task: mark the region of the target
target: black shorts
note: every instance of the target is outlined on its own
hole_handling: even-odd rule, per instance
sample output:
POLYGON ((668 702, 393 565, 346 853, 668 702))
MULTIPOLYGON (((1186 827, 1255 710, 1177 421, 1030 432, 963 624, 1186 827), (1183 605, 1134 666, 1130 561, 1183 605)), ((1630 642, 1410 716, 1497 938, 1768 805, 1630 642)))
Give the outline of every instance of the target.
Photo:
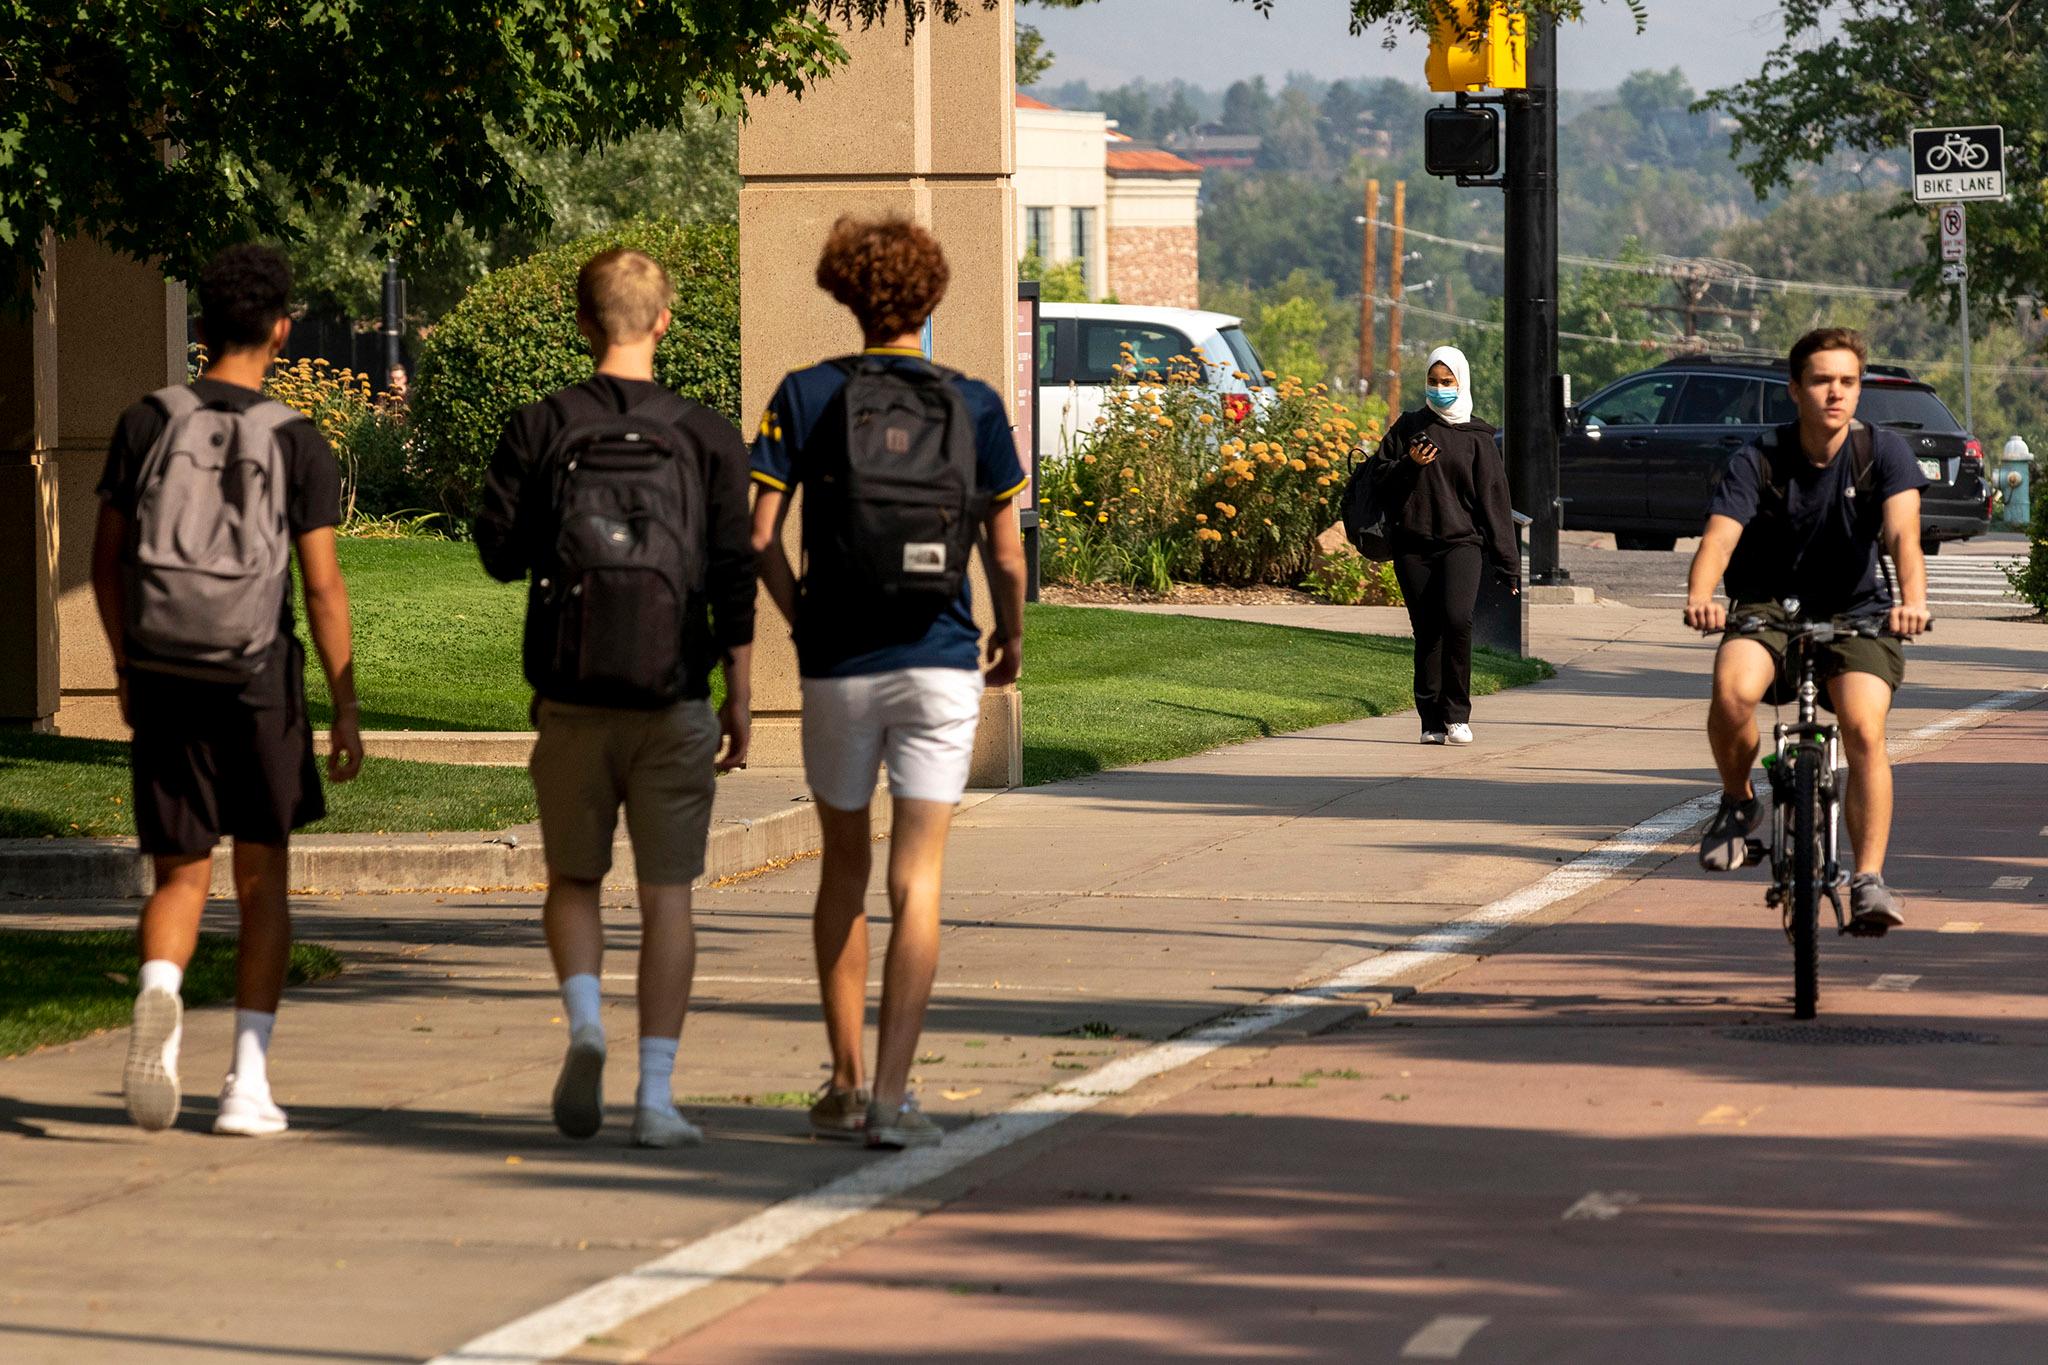
POLYGON ((223 690, 133 670, 130 675, 130 712, 134 727, 131 761, 135 821, 143 854, 157 856, 208 854, 224 835, 247 843, 284 846, 292 831, 323 817, 327 811, 301 692, 282 706, 253 707, 223 690))
MULTIPOLYGON (((1900 640, 1887 635, 1874 639, 1855 635, 1819 647, 1816 677, 1820 686, 1819 703, 1832 712, 1828 681, 1841 673, 1863 673, 1882 678, 1895 694, 1904 679, 1905 659, 1900 640)), ((1767 629, 1757 634, 1741 634, 1733 624, 1744 616, 1761 616, 1774 623, 1786 620, 1784 608, 1776 602, 1731 603, 1728 609, 1729 623, 1723 640, 1752 639, 1771 652, 1778 674, 1764 701, 1773 706, 1785 706, 1796 699, 1798 680, 1786 670, 1788 637, 1784 631, 1767 629)))

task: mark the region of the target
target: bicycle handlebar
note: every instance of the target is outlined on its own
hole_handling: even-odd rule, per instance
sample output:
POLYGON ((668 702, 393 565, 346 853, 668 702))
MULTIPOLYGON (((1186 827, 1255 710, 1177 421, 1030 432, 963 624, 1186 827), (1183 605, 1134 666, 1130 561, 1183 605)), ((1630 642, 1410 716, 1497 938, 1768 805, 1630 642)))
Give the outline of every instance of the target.
MULTIPOLYGON (((1771 631, 1783 632, 1789 639, 1802 638, 1823 644, 1842 637, 1879 638, 1887 636, 1902 639, 1912 638, 1889 629, 1889 613, 1885 614, 1838 618, 1820 621, 1781 621, 1752 614, 1730 622, 1731 627, 1736 634, 1753 635, 1771 631)), ((1926 630, 1931 633, 1934 624, 1930 618, 1926 630)))

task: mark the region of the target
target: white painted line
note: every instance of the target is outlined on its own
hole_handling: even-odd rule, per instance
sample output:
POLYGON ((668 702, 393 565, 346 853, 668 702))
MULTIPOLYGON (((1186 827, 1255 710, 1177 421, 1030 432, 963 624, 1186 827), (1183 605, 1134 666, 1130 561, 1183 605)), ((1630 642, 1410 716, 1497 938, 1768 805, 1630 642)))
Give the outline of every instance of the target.
POLYGON ((1610 1221, 1620 1216, 1624 1209, 1640 1202, 1640 1195, 1630 1191, 1590 1191, 1562 1214, 1562 1221, 1610 1221))
MULTIPOLYGON (((1361 959, 1318 984, 1278 995, 1114 1062, 946 1135, 945 1145, 895 1153, 811 1191, 782 1201, 694 1242, 558 1301, 435 1358, 429 1365, 488 1362, 498 1365, 541 1365, 640 1315, 689 1295, 902 1194, 1134 1088, 1142 1082, 1300 1018, 1312 1009, 1477 949, 1502 928, 1609 880, 1707 817, 1718 805, 1718 793, 1684 801, 1604 841, 1531 885, 1388 951, 1361 959)), ((1987 699, 1905 737, 1904 747, 1930 742, 1986 714, 2041 696, 2038 688, 1987 699)), ((1458 1348, 1486 1319, 1437 1319, 1473 1324, 1458 1348)))
POLYGON ((1982 927, 1982 922, 1976 921, 1951 921, 1941 926, 1937 932, 1948 934, 1970 934, 1978 932, 1982 927))
POLYGON ((2040 837, 2048 837, 2048 825, 2044 825, 2040 831, 2040 837))
POLYGON ((1915 974, 1882 974, 1875 979, 1869 988, 1874 991, 1903 992, 1911 990, 1921 977, 1915 974))
POLYGON ((2010 875, 1997 877, 1992 884, 1992 889, 2009 890, 2024 889, 2030 885, 2033 878, 2029 876, 2010 875))
POLYGON ((1437 1317, 1412 1336, 1402 1349, 1401 1358, 1424 1360, 1453 1360, 1458 1358, 1473 1336, 1490 1323, 1490 1318, 1481 1316, 1445 1315, 1437 1317))

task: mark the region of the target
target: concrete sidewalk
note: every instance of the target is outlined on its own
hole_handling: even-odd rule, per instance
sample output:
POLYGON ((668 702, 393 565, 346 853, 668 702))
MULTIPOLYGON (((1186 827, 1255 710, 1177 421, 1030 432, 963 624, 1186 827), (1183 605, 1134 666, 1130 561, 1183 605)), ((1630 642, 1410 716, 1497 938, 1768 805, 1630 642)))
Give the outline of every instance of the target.
POLYGON ((1246 1050, 1125 1122, 1080 1133, 928 1217, 768 1293, 653 1355, 654 1361, 794 1362, 1252 1359, 1666 1362, 1935 1360, 2032 1365, 2048 1340, 2048 1150, 2039 1118, 2042 1049, 2048 1046, 2048 855, 2041 775, 2048 762, 2048 706, 2008 715, 1901 765, 1894 881, 1908 897, 1909 927, 1877 942, 1825 936, 1821 1019, 1790 1021, 1790 952, 1756 876, 1709 877, 1687 855, 1390 1010, 1272 1050, 1246 1050))
MULTIPOLYGON (((0 1351, 8 1359, 415 1359, 436 1353, 875 1162, 863 1152, 809 1142, 798 1106, 823 1076, 807 918, 816 869, 801 863, 702 896, 699 982, 677 1086, 713 1140, 694 1152, 638 1152, 622 1146, 623 1109, 597 1141, 572 1145, 552 1134, 546 1104, 563 1038, 532 895, 319 898, 300 905, 302 935, 341 947, 351 970, 293 997, 280 1023, 273 1076, 296 1129, 276 1143, 234 1143, 205 1135, 230 1030, 226 1011, 197 1011, 188 1022, 186 1122, 155 1138, 129 1128, 118 1103, 121 1038, 112 1035, 0 1064, 0 1351)), ((1537 650, 1561 665, 1557 680, 1480 701, 1473 749, 1421 748, 1404 713, 992 798, 961 815, 951 858, 944 963, 919 1069, 926 1106, 949 1125, 1023 1101, 1235 1009, 1407 940, 1524 886, 1617 831, 1705 789, 1708 759, 1698 730, 1710 646, 1686 635, 1671 614, 1599 608, 1536 608, 1537 650)), ((2047 639, 2035 627, 1960 622, 1914 654, 1900 730, 2048 677, 2047 639)), ((614 1098, 631 1095, 630 950, 608 962, 614 1098)), ((0 924, 125 924, 124 904, 0 905, 0 924)), ((645 1323, 589 1348, 624 1357, 674 1336, 645 1323)), ((631 910, 619 908, 616 942, 631 947, 631 910)))

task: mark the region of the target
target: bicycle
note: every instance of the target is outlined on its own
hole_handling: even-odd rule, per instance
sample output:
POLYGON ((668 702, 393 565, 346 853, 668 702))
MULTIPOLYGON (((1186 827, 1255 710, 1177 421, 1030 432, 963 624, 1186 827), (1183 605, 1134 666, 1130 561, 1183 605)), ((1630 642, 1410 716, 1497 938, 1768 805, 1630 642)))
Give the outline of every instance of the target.
POLYGON ((1956 166, 1969 170, 1980 170, 1989 162, 1989 150, 1965 134, 1949 133, 1941 142, 1929 148, 1925 158, 1929 171, 1940 172, 1956 166))
POLYGON ((1750 614, 1732 624, 1736 634, 1754 636, 1771 630, 1787 636, 1785 669, 1796 672, 1797 721, 1773 726, 1774 749, 1763 761, 1772 800, 1773 839, 1768 849, 1758 838, 1745 839, 1745 864, 1770 863, 1773 884, 1766 894, 1766 905, 1780 909, 1794 959, 1794 1018, 1813 1019, 1818 1003, 1818 907, 1823 895, 1831 904, 1840 934, 1879 937, 1885 930, 1861 926, 1843 910, 1842 889, 1850 879, 1839 859, 1839 816, 1845 788, 1836 726, 1819 720, 1818 647, 1849 637, 1876 638, 1888 634, 1886 616, 1847 617, 1823 621, 1799 621, 1800 601, 1787 598, 1782 604, 1789 620, 1781 622, 1750 614))

